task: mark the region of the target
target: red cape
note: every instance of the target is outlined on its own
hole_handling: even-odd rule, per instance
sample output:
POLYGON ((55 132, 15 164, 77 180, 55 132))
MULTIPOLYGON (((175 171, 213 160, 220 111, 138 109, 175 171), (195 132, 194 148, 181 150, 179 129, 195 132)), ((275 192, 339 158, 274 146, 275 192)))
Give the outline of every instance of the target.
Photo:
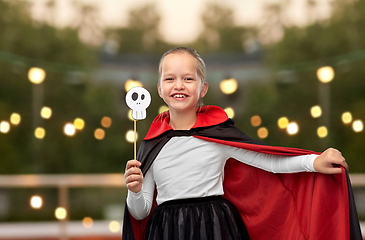
MULTIPOLYGON (((348 239, 361 239, 361 233, 355 209, 354 214, 353 198, 346 171, 342 167, 342 174, 328 175, 317 173, 310 173, 274 174, 242 163, 231 158, 226 162, 224 177, 224 197, 234 204, 238 209, 250 235, 251 239, 348 239), (354 220, 350 221, 350 214, 355 215, 354 220)), ((196 124, 188 131, 173 131, 169 125, 169 116, 166 112, 160 115, 154 120, 146 137, 140 148, 138 158, 142 163, 142 172, 146 172, 161 148, 172 136, 181 135, 191 135, 198 138, 223 144, 269 154, 288 155, 319 154, 311 151, 293 148, 269 146, 250 138, 238 130, 231 124, 225 112, 220 108, 213 106, 206 106, 199 112, 196 124)), ((123 239, 142 239, 144 230, 148 217, 141 221, 136 221, 126 210, 123 229, 123 239)))

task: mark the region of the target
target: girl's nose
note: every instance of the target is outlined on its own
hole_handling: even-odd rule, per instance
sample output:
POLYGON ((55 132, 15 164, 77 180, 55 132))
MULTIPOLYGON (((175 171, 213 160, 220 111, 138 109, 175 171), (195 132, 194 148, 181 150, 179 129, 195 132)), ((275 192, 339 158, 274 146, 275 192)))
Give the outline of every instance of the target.
POLYGON ((184 82, 183 81, 179 79, 180 80, 175 81, 175 83, 174 88, 180 90, 180 89, 184 89, 185 87, 184 86, 184 82))

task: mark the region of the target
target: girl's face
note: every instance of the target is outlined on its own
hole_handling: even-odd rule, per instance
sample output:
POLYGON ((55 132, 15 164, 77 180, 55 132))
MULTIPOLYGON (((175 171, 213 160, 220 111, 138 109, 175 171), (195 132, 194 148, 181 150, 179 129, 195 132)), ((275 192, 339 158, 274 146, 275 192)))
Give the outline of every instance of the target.
POLYGON ((203 84, 197 72, 195 58, 187 53, 173 53, 164 57, 162 61, 162 68, 161 75, 158 86, 158 91, 160 96, 169 107, 170 111, 184 112, 189 111, 196 111, 196 108, 199 97, 204 97, 208 89, 208 84, 203 84))

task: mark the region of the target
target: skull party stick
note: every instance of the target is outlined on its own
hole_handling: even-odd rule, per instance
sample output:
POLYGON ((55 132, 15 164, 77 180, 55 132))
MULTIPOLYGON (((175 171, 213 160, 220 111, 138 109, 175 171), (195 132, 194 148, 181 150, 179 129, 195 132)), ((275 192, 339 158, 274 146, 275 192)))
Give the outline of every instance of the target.
POLYGON ((150 105, 151 101, 151 96, 149 92, 144 88, 140 87, 134 87, 129 90, 126 95, 126 103, 128 107, 132 110, 132 117, 134 120, 134 158, 136 161, 136 120, 142 120, 146 118, 146 110, 149 105, 150 105))

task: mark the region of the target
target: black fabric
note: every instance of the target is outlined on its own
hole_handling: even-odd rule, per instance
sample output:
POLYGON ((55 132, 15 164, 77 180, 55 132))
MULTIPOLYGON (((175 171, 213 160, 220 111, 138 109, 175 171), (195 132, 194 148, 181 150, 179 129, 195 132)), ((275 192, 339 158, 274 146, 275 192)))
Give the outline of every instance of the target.
POLYGON ((174 200, 163 203, 154 209, 147 224, 145 233, 144 240, 226 240, 243 240, 250 239, 247 230, 237 209, 227 200, 217 195, 212 197, 174 200))
MULTIPOLYGON (((349 203, 349 208, 350 228, 350 239, 353 240, 363 240, 361 230, 360 225, 355 223, 359 223, 356 207, 353 194, 352 187, 349 187, 348 189, 349 203)), ((347 175, 347 171, 346 169, 346 174, 348 186, 351 186, 351 182, 350 181, 348 173, 347 175)))

